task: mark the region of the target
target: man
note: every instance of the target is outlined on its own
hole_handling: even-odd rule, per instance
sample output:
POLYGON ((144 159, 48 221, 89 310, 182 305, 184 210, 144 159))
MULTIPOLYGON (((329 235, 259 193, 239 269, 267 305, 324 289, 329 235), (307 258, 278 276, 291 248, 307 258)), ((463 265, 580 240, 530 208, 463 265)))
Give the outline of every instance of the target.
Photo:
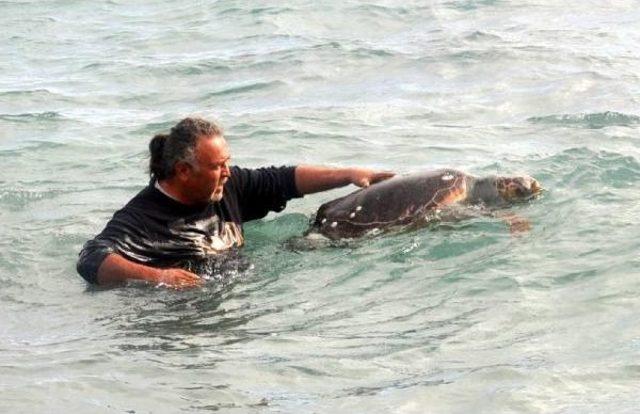
POLYGON ((360 168, 332 168, 302 165, 294 167, 273 167, 257 169, 247 169, 230 166, 230 153, 221 129, 215 124, 199 118, 186 118, 173 127, 168 135, 157 135, 149 142, 151 183, 114 215, 102 232, 83 246, 77 266, 78 271, 88 282, 103 285, 119 284, 132 278, 175 288, 193 287, 202 284, 202 279, 196 274, 184 269, 189 260, 205 259, 217 256, 244 244, 242 226, 244 222, 264 217, 271 211, 282 211, 288 200, 312 193, 352 184, 362 187, 393 176, 391 172, 381 172, 360 168))

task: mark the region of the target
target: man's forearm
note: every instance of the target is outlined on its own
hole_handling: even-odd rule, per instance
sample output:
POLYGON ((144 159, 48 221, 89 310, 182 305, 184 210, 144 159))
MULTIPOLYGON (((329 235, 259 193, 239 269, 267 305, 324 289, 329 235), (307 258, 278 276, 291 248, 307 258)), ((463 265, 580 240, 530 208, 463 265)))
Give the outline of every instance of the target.
POLYGON ((299 192, 303 194, 308 194, 327 190, 347 185, 351 183, 350 174, 350 169, 346 168, 335 168, 318 166, 300 165, 296 167, 295 175, 296 185, 299 192))
POLYGON ((318 166, 300 165, 296 167, 295 176, 296 187, 301 194, 308 194, 332 189, 344 186, 349 184, 353 184, 361 187, 365 187, 376 182, 392 177, 395 173, 384 171, 376 171, 364 168, 337 168, 318 166))
POLYGON ((136 263, 125 258, 118 254, 113 253, 106 257, 101 264, 98 270, 97 277, 97 283, 101 285, 108 285, 119 284, 131 279, 143 280, 152 283, 159 284, 178 289, 194 287, 202 285, 203 281, 198 275, 183 269, 177 268, 156 268, 136 263))
POLYGON ((118 254, 112 253, 105 258, 98 269, 97 278, 98 285, 106 285, 119 284, 131 279, 136 279, 148 281, 157 281, 160 275, 161 269, 159 269, 133 262, 125 258, 118 254))

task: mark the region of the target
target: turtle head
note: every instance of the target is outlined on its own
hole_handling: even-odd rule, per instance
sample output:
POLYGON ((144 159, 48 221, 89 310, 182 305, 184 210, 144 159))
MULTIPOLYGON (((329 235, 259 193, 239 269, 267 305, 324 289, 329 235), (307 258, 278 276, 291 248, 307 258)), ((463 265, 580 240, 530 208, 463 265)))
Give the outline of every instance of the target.
POLYGON ((508 202, 526 201, 535 197, 543 190, 537 180, 529 176, 521 176, 519 177, 497 177, 496 182, 496 187, 501 198, 508 202))

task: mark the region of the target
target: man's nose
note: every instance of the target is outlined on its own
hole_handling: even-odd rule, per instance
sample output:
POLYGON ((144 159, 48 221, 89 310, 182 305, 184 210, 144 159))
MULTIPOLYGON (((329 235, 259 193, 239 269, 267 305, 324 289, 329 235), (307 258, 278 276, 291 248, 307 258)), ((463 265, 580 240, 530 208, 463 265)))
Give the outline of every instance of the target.
POLYGON ((222 176, 227 177, 231 176, 230 175, 230 167, 229 162, 225 162, 222 169, 222 176))

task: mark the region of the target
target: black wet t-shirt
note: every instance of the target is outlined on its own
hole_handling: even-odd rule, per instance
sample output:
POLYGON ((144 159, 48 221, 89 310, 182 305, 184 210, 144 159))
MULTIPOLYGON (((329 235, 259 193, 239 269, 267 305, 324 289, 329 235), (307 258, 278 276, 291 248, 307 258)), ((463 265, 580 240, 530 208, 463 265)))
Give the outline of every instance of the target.
POLYGON ((98 269, 107 255, 115 253, 135 262, 156 267, 181 267, 189 261, 208 258, 241 246, 244 242, 242 224, 248 221, 262 218, 272 211, 278 212, 284 209, 288 200, 302 196, 295 186, 295 167, 273 167, 254 169, 231 167, 231 175, 224 188, 224 195, 221 201, 194 206, 185 205, 169 197, 156 188, 154 180, 122 208, 115 213, 102 232, 83 246, 77 265, 78 273, 90 283, 96 283, 98 269))

